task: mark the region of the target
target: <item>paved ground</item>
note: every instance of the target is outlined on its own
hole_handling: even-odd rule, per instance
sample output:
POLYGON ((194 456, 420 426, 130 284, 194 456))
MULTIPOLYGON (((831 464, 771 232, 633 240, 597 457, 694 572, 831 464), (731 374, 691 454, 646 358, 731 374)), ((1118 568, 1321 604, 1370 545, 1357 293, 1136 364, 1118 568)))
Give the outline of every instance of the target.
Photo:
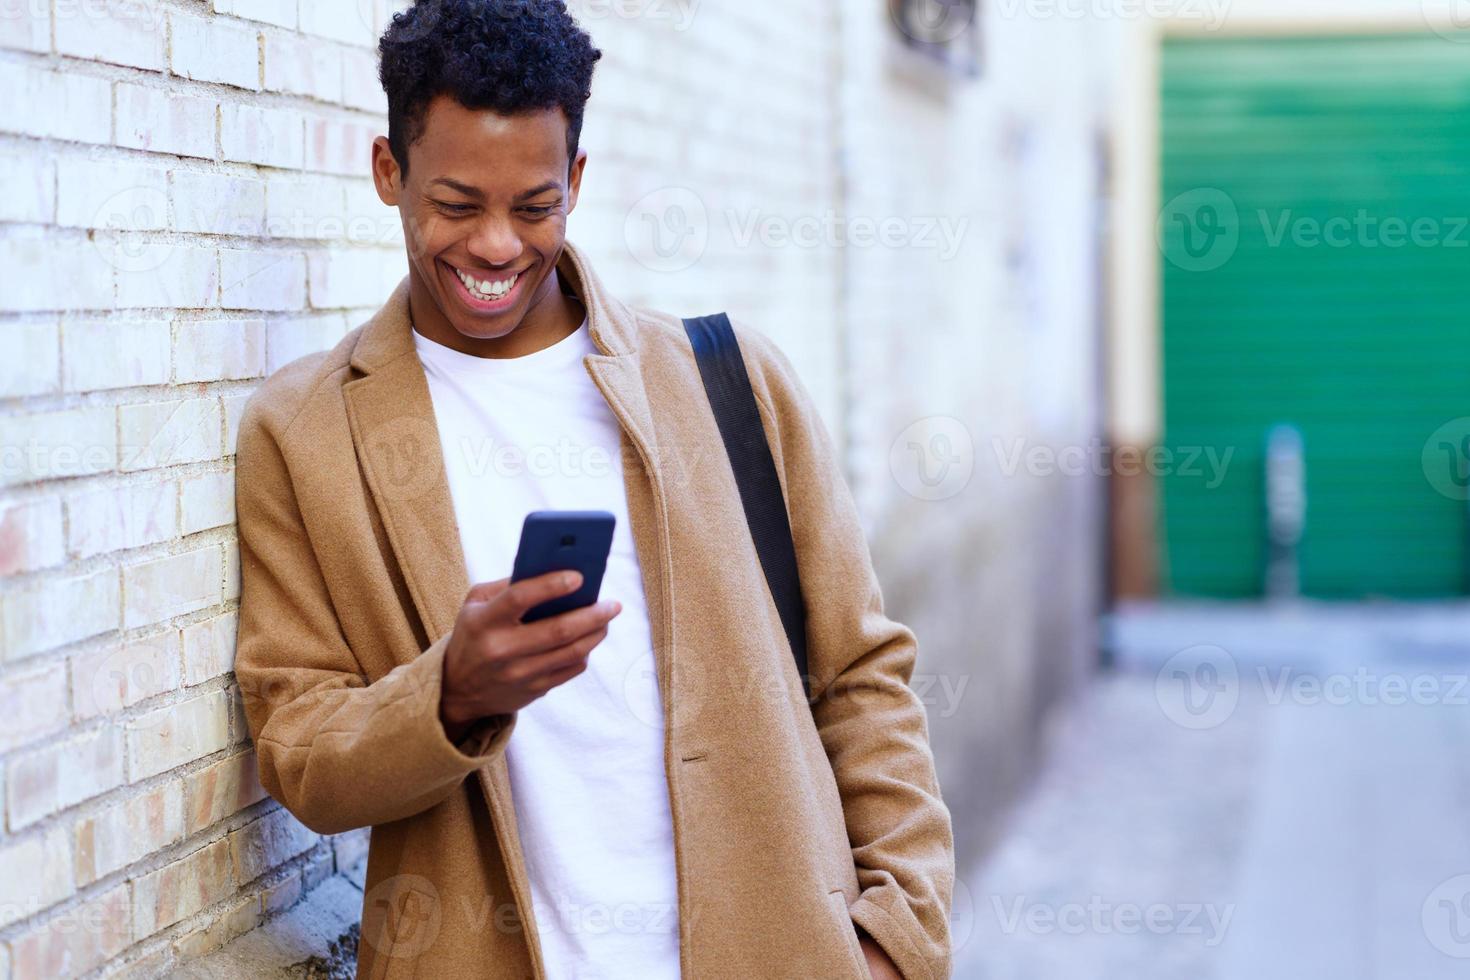
POLYGON ((1049 763, 1011 821, 1011 831, 984 865, 963 876, 955 899, 956 977, 991 980, 1435 980, 1470 977, 1470 607, 1126 608, 1108 624, 1118 665, 1057 721, 1049 763))

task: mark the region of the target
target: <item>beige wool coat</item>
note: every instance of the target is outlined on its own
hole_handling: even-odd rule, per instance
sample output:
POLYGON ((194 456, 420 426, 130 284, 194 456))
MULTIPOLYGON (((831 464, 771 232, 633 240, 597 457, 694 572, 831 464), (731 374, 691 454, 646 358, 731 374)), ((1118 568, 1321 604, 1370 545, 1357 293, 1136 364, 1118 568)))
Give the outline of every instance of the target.
MULTIPOLYGON (((606 291, 581 251, 568 244, 558 270, 586 307, 596 352, 583 362, 621 425, 628 511, 645 587, 661 696, 678 891, 677 925, 685 980, 868 977, 853 922, 873 936, 908 980, 933 980, 950 975, 949 911, 954 874, 951 820, 937 785, 924 708, 908 685, 917 657, 913 632, 887 617, 855 508, 824 425, 786 356, 759 331, 735 325, 788 503, 806 604, 813 703, 809 706, 748 531, 738 493, 682 324, 674 316, 628 307, 606 291)), ((493 717, 452 745, 437 715, 446 642, 469 585, 427 383, 413 344, 405 282, 381 311, 329 351, 304 357, 274 374, 250 400, 239 429, 237 487, 243 587, 236 672, 264 787, 308 828, 327 834, 371 826, 358 970, 360 978, 545 978, 504 756, 517 716, 493 717)), ((604 927, 618 928, 614 901, 604 927)))

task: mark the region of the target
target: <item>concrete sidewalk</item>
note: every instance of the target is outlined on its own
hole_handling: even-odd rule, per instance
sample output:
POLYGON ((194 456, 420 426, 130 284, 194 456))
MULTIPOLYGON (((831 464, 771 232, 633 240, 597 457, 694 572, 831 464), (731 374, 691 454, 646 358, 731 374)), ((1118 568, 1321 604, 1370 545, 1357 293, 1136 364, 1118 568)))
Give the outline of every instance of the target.
POLYGON ((991 859, 962 877, 956 900, 956 977, 992 980, 1445 980, 1470 976, 1470 614, 1460 606, 1300 606, 1274 609, 1209 606, 1127 608, 1107 623, 1117 662, 1054 726, 1049 763, 991 859))

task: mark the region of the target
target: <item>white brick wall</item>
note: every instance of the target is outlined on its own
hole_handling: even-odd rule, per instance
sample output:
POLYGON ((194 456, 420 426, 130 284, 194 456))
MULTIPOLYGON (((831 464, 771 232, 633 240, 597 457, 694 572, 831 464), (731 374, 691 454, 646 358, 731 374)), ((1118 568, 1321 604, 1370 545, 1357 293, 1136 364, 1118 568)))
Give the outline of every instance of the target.
MULTIPOLYGON (((157 976, 249 930, 363 857, 364 833, 320 841, 268 800, 259 786, 232 676, 239 570, 234 523, 232 457, 240 410, 259 379, 297 357, 332 344, 375 309, 405 270, 397 214, 379 204, 368 177, 369 143, 385 127, 372 44, 397 0, 20 0, 0 7, 0 243, 0 691, 0 979, 79 974, 157 976)), ((992 432, 1028 432, 1027 404, 1037 389, 1084 406, 1087 378, 1047 368, 1031 348, 1025 255, 1048 254, 1046 231, 1017 205, 1029 121, 1048 120, 1067 148, 1087 147, 1088 133, 1083 91, 1042 82, 1083 52, 1051 22, 1045 42, 996 17, 987 29, 995 79, 941 93, 892 69, 884 4, 763 0, 639 3, 573 2, 604 53, 583 135, 591 160, 571 232, 620 295, 686 315, 726 310, 772 335, 791 356, 840 442, 895 610, 928 638, 928 669, 971 670, 977 653, 951 614, 976 602, 962 587, 974 570, 957 559, 950 591, 932 591, 910 558, 916 540, 951 548, 1009 527, 985 558, 1017 573, 986 591, 986 615, 1013 623, 983 654, 1008 677, 1031 677, 1028 615, 1038 610, 1026 547, 1050 526, 1024 481, 984 481, 951 502, 914 502, 890 468, 889 446, 910 421, 937 414, 968 422, 979 452, 992 432), (968 220, 959 254, 828 241, 825 229, 851 232, 853 220, 915 224, 937 217, 968 220), (653 248, 691 231, 695 248, 669 257, 653 248)), ((1086 343, 1086 322, 1048 326, 1051 347, 1086 343)), ((1050 231, 1087 235, 1085 214, 1059 207, 1050 231)), ((1030 727, 1000 721, 996 744, 1014 745, 1030 727)), ((956 763, 943 781, 963 799, 968 775, 956 763)), ((1011 688, 1008 699, 1029 706, 1033 692, 1011 688)))
POLYGON ((387 294, 405 268, 396 216, 375 200, 366 166, 368 143, 383 127, 373 44, 387 4, 364 0, 18 0, 0 5, 0 263, 7 271, 0 293, 0 970, 0 980, 124 973, 153 977, 215 948, 300 900, 324 876, 360 859, 362 833, 322 841, 283 811, 260 788, 232 677, 239 567, 234 528, 233 445, 243 401, 268 370, 334 342, 387 294))
MULTIPOLYGON (((298 356, 331 344, 379 303, 405 268, 397 216, 378 202, 368 177, 370 139, 384 130, 373 43, 393 2, 370 0, 28 0, 0 22, 0 178, 17 191, 0 204, 0 261, 13 275, 0 297, 0 576, 0 686, 18 709, 0 713, 0 767, 7 803, 0 852, 23 864, 50 853, 53 880, 14 886, 35 900, 0 922, 0 980, 28 965, 66 961, 79 971, 123 963, 145 973, 206 952, 301 896, 311 868, 359 859, 362 840, 318 842, 262 797, 231 678, 238 579, 230 458, 241 405, 258 379, 298 356), (122 915, 124 925, 58 946, 64 925, 94 902, 122 915), (69 762, 39 779, 50 758, 69 762)), ((584 22, 605 52, 583 141, 594 159, 571 232, 622 294, 688 314, 727 309, 775 335, 799 362, 835 429, 840 431, 837 258, 829 249, 764 250, 734 241, 734 226, 754 206, 792 216, 829 213, 836 205, 835 4, 761 3, 682 5, 583 4, 584 22), (677 274, 642 262, 626 237, 642 216, 631 202, 668 188, 693 188, 710 230, 707 252, 677 274)))

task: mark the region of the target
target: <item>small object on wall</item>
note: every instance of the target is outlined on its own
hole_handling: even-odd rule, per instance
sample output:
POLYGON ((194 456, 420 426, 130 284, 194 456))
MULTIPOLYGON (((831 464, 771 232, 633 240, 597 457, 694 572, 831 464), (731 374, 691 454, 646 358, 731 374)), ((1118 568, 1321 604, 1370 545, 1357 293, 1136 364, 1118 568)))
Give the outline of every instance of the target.
POLYGON ((936 63, 949 73, 966 78, 978 77, 980 73, 980 47, 979 0, 886 0, 892 20, 904 45, 936 63))
POLYGON ((1266 460, 1267 558, 1265 594, 1270 599, 1290 599, 1298 597, 1301 591, 1300 548, 1305 528, 1307 497, 1303 438, 1299 429, 1290 424, 1279 424, 1268 433, 1266 460))

